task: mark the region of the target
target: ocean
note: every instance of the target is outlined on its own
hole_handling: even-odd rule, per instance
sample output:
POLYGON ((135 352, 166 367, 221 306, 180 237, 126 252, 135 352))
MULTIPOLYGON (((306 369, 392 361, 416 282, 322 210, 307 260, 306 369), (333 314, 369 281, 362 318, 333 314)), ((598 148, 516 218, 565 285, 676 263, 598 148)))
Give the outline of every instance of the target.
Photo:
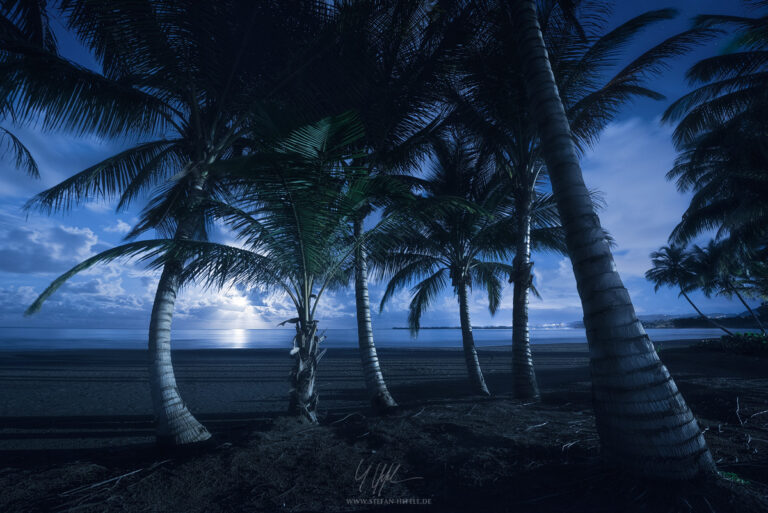
MULTIPOLYGON (((83 349, 142 349, 146 347, 147 329, 68 329, 46 328, 0 328, 0 351, 83 349)), ((293 329, 201 329, 191 330, 179 329, 172 332, 173 348, 178 349, 228 349, 289 348, 294 333, 293 329)), ((392 329, 374 330, 374 339, 378 348, 422 348, 461 347, 461 333, 459 329, 432 329, 422 330, 417 337, 411 337, 408 330, 392 329)), ((586 343, 585 330, 568 328, 539 329, 533 328, 531 332, 532 344, 573 343, 586 343)), ((647 329, 648 333, 654 342, 662 342, 666 340, 716 338, 723 334, 717 329, 647 329)), ((512 329, 477 329, 473 330, 476 346, 497 346, 511 344, 512 329)), ((331 348, 357 348, 357 329, 326 329, 323 346, 331 348)))

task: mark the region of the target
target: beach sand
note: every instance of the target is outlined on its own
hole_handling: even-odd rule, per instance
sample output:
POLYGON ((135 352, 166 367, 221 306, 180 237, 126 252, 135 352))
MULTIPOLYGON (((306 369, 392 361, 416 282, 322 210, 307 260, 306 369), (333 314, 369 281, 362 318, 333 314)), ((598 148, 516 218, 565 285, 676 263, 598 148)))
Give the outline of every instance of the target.
MULTIPOLYGON (((508 347, 479 349, 480 359, 492 397, 487 399, 469 395, 462 351, 453 349, 380 349, 379 355, 387 382, 401 409, 386 418, 373 417, 368 408, 357 351, 330 348, 318 367, 321 426, 309 430, 282 416, 287 408, 289 357, 286 350, 218 350, 176 351, 173 356, 179 388, 189 408, 214 434, 216 447, 191 455, 161 457, 154 446, 145 352, 120 350, 0 352, 0 498, 1 511, 42 511, 78 507, 86 511, 256 511, 276 508, 288 511, 355 511, 365 509, 344 501, 359 495, 353 473, 360 458, 385 457, 402 464, 402 472, 424 478, 389 486, 392 497, 427 497, 438 510, 470 508, 479 500, 494 510, 527 511, 561 511, 581 487, 573 481, 585 472, 601 472, 598 440, 591 411, 587 344, 533 345, 537 375, 542 391, 542 403, 530 404, 511 399, 511 355, 508 347), (134 470, 142 470, 104 491, 104 485, 75 493, 66 492, 134 470), (295 482, 295 469, 303 469, 303 483, 295 482), (210 483, 210 473, 224 473, 210 483), (563 482, 552 492, 554 478, 563 482)), ((706 500, 737 507, 742 511, 760 511, 767 503, 759 499, 768 489, 768 413, 768 372, 765 359, 690 348, 691 341, 665 342, 660 353, 701 424, 720 468, 751 482, 743 491, 731 482, 706 500)), ((636 504, 652 506, 667 499, 656 490, 636 504)), ((606 491, 593 483, 595 504, 602 504, 606 491)), ((637 483, 624 481, 610 486, 622 494, 637 483)), ((698 500, 694 489, 678 505, 698 500)))
MULTIPOLYGON (((148 378, 145 352, 128 350, 64 350, 9 353, 0 353, 0 450, 86 448, 152 442, 153 433, 148 378)), ((215 431, 284 414, 287 406, 291 360, 286 350, 268 349, 174 351, 173 358, 177 381, 182 397, 192 412, 215 431)), ((379 349, 379 359, 391 392, 402 405, 419 404, 430 400, 467 398, 466 369, 461 349, 379 349)), ((350 349, 329 349, 318 366, 319 412, 321 416, 364 409, 368 406, 358 351, 350 349)), ((587 385, 589 378, 586 344, 555 344, 534 346, 538 379, 543 389, 558 389, 567 384, 587 385)), ((497 395, 511 392, 511 352, 505 347, 479 349, 482 367, 489 387, 497 395)))

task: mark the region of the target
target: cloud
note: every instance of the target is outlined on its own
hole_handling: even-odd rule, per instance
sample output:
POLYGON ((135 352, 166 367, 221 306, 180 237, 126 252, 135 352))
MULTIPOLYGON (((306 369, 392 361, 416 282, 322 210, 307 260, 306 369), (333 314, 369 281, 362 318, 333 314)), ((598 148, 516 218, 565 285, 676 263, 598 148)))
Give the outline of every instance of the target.
POLYGON ((47 273, 65 270, 91 255, 92 249, 98 242, 98 237, 88 228, 81 228, 59 225, 51 227, 40 228, 20 227, 11 229, 0 237, 0 271, 25 274, 30 273, 47 273))
POLYGON ((532 293, 529 299, 529 310, 563 310, 580 311, 581 305, 577 290, 570 259, 562 257, 558 260, 556 268, 533 268, 534 283, 542 298, 536 298, 532 293))
POLYGON ((131 231, 131 225, 125 222, 120 219, 118 219, 116 224, 104 228, 105 232, 113 233, 126 234, 131 231))
POLYGON ((585 181, 589 187, 599 189, 604 195, 608 207, 599 213, 601 223, 614 237, 617 244, 614 255, 619 272, 625 277, 641 277, 649 267, 650 261, 649 254, 667 242, 667 237, 679 220, 689 201, 688 197, 679 193, 673 184, 666 180, 665 174, 673 165, 676 155, 671 138, 672 128, 660 125, 657 120, 649 121, 636 118, 610 125, 605 129, 597 146, 582 159, 585 181))

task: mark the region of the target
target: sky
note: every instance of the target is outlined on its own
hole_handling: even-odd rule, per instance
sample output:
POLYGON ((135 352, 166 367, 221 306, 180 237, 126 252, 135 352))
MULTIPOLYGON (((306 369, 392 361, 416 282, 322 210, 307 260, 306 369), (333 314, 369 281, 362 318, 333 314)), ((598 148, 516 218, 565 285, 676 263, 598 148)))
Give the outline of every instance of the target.
MULTIPOLYGON (((137 218, 140 207, 117 213, 111 204, 87 203, 67 213, 50 216, 22 209, 26 201, 35 194, 125 148, 131 142, 40 131, 36 126, 15 126, 7 120, 1 125, 11 130, 30 149, 41 170, 41 180, 30 179, 9 162, 0 160, 0 327, 142 328, 147 327, 158 274, 144 269, 140 264, 122 261, 99 266, 77 276, 55 294, 34 317, 23 317, 23 311, 56 276, 93 254, 119 244, 137 218)), ((650 265, 649 253, 666 243, 668 235, 684 211, 689 198, 664 179, 676 156, 670 137, 674 127, 659 122, 665 106, 688 90, 683 73, 693 63, 724 48, 723 38, 671 62, 670 69, 651 84, 668 97, 665 101, 642 100, 627 106, 602 134, 599 142, 581 158, 586 185, 602 192, 607 204, 600 214, 601 222, 616 239, 615 262, 639 315, 694 315, 688 304, 669 288, 655 292, 643 275, 650 265)), ((296 316, 287 297, 270 290, 208 290, 192 285, 182 290, 176 308, 173 326, 183 328, 274 328, 281 321, 296 316)), ((568 258, 549 254, 533 254, 535 283, 543 299, 530 298, 530 319, 533 326, 578 321, 583 316, 568 258)), ((689 27, 691 16, 701 13, 745 13, 735 1, 658 1, 618 2, 610 22, 614 26, 646 10, 673 6, 681 12, 678 18, 651 29, 625 52, 625 63, 645 48, 689 27)), ((354 293, 351 289, 329 292, 318 307, 317 318, 327 328, 351 328, 355 326, 354 293)), ((385 285, 373 282, 370 288, 376 329, 406 325, 410 292, 403 289, 379 315, 377 306, 385 285)), ((471 314, 473 325, 511 325, 512 288, 506 286, 501 307, 493 318, 488 311, 486 296, 479 289, 471 295, 471 314)), ((458 326, 458 299, 448 290, 422 318, 422 326, 458 326)), ((96 70, 99 64, 59 26, 57 32, 62 54, 96 70)), ((692 298, 707 313, 740 313, 741 305, 724 298, 707 298, 695 293, 692 298)))

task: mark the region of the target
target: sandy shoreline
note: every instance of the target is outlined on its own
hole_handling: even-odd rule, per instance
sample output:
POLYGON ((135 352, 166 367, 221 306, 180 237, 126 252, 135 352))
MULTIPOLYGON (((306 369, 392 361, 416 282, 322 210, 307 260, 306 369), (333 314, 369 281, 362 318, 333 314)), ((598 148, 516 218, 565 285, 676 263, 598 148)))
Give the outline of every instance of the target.
MULTIPOLYGON (((24 352, 6 351, 0 354, 0 451, 91 448, 153 442, 153 431, 145 351, 135 350, 38 350, 24 352)), ((177 379, 183 398, 194 413, 214 431, 227 431, 251 422, 283 414, 287 406, 288 376, 291 362, 285 350, 270 349, 210 350, 176 350, 173 355, 177 379)), ((465 366, 460 348, 379 349, 381 364, 392 394, 403 405, 468 397, 465 366)), ((358 352, 353 349, 330 349, 319 365, 320 415, 328 415, 367 409, 367 404, 358 352)), ((586 344, 537 344, 532 347, 539 381, 544 394, 574 387, 585 389, 589 386, 588 355, 586 344)), ((511 355, 509 346, 479 348, 481 362, 491 393, 502 395, 511 392, 511 355)), ((667 347, 689 345, 690 341, 664 342, 667 347)))

